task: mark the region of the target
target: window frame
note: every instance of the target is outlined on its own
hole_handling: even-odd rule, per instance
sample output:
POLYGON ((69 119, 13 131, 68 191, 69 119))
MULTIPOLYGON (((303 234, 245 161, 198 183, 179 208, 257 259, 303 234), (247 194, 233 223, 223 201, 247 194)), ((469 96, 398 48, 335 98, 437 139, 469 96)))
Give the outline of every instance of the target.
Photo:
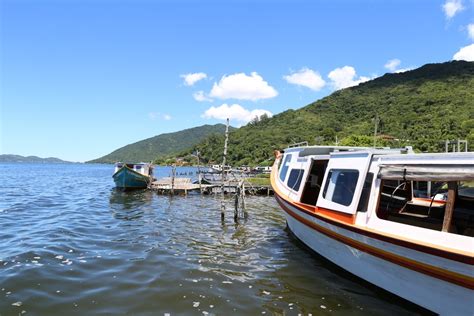
POLYGON ((282 162, 282 164, 279 173, 279 177, 280 181, 285 182, 286 179, 288 175, 288 171, 290 167, 290 165, 292 158, 293 155, 290 153, 286 154, 282 162), (283 172, 284 174, 284 175, 282 179, 283 172))
POLYGON ((369 151, 365 152, 343 152, 331 153, 324 177, 322 189, 320 191, 316 206, 321 208, 353 215, 357 214, 357 209, 365 179, 372 161, 372 152, 369 151), (336 203, 323 197, 324 187, 325 187, 329 177, 330 171, 336 169, 357 170, 359 174, 353 194, 351 204, 346 206, 338 203, 336 203))
POLYGON ((334 168, 327 171, 327 175, 326 180, 322 192, 322 197, 327 200, 334 203, 347 207, 351 205, 354 199, 357 186, 360 176, 359 170, 355 169, 338 169, 334 168), (338 180, 340 175, 344 173, 344 172, 349 173, 356 173, 357 176, 354 182, 350 183, 351 187, 346 189, 352 189, 352 195, 348 204, 342 203, 342 201, 334 200, 335 195, 334 194, 336 191, 343 184, 336 185, 338 184, 337 180, 338 180), (337 176, 336 181, 331 192, 331 197, 327 196, 328 190, 331 183, 333 179, 333 174, 336 174, 337 176), (336 173, 337 170, 337 174, 336 173))
POLYGON ((301 188, 301 185, 303 177, 305 173, 305 169, 299 168, 292 168, 289 173, 288 178, 286 182, 288 188, 293 191, 298 193, 301 188), (295 182, 292 187, 289 182, 290 182, 291 176, 293 171, 297 171, 298 173, 298 174, 297 178, 295 182), (296 188, 296 184, 298 184, 297 186, 296 188))

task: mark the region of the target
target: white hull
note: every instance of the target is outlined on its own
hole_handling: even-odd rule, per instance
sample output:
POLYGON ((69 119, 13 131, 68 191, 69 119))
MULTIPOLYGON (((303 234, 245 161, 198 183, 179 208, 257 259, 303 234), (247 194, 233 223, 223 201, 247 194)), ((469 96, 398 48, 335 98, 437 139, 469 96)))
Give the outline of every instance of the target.
POLYGON ((327 259, 355 275, 388 291, 437 313, 444 315, 474 315, 474 291, 458 285, 413 270, 371 254, 367 251, 363 251, 337 239, 337 235, 354 241, 359 244, 363 244, 370 248, 376 248, 380 251, 420 263, 427 264, 433 267, 444 267, 451 271, 455 271, 472 276, 473 272, 470 265, 434 256, 365 236, 331 224, 309 215, 282 199, 277 197, 283 208, 289 210, 299 217, 309 221, 336 236, 335 238, 303 223, 285 211, 285 216, 289 227, 296 237, 312 249, 327 259))

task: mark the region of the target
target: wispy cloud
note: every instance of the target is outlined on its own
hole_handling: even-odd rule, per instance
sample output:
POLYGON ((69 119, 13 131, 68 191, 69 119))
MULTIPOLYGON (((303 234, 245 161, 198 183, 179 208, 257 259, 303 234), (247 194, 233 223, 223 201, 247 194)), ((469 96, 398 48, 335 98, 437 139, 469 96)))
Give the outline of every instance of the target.
POLYGON ((183 74, 179 76, 184 79, 184 85, 188 86, 192 86, 197 82, 206 78, 207 78, 207 74, 202 72, 198 72, 200 73, 193 73, 183 74))
POLYGON ((455 15, 465 9, 464 8, 464 7, 461 0, 446 0, 442 7, 444 12, 446 16, 446 18, 450 19, 454 17, 455 15))
POLYGON ((291 84, 303 86, 315 91, 319 91, 324 87, 326 83, 319 73, 311 69, 304 67, 298 71, 291 74, 283 77, 287 82, 291 84))
POLYGON ((210 102, 214 101, 213 100, 205 95, 204 91, 198 91, 194 93, 193 92, 193 97, 196 101, 201 102, 206 102, 204 101, 210 102))
POLYGON ((148 116, 151 120, 155 120, 160 119, 169 121, 173 118, 168 114, 162 114, 158 112, 150 112, 149 111, 148 116))
POLYGON ((384 66, 385 68, 392 72, 395 72, 398 67, 401 63, 402 62, 398 59, 390 59, 384 66))
POLYGON ((225 75, 221 78, 219 82, 215 82, 209 94, 210 97, 221 99, 230 99, 249 100, 256 101, 256 100, 272 98, 278 95, 278 92, 271 86, 256 72, 252 72, 249 76, 244 73, 238 73, 227 76, 225 75))
POLYGON ((472 23, 468 25, 467 28, 469 38, 474 41, 474 23, 472 23))

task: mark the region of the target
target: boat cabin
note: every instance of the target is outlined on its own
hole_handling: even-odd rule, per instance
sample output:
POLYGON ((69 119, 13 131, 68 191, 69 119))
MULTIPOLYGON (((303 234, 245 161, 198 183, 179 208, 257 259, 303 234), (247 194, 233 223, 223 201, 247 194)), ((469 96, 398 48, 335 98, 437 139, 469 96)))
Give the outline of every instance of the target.
POLYGON ((310 147, 289 148, 282 154, 275 183, 278 190, 287 199, 296 203, 310 212, 322 213, 348 224, 361 226, 395 235, 430 241, 441 233, 447 236, 444 241, 447 246, 459 249, 465 249, 472 244, 472 238, 464 238, 474 236, 474 153, 414 154, 410 147, 400 149, 314 146, 310 147))
POLYGON ((153 169, 149 163, 139 163, 135 164, 131 163, 127 163, 117 162, 115 166, 114 174, 125 166, 130 169, 140 174, 147 176, 152 176, 153 170, 153 169))

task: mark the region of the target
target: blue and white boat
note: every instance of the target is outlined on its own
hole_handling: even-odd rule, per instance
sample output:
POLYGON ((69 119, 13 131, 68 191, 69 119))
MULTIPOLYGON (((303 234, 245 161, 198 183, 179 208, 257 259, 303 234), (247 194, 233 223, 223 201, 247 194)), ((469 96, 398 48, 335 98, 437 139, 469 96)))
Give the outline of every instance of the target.
POLYGON ((116 162, 115 166, 115 170, 113 176, 113 178, 117 188, 126 189, 132 189, 147 188, 149 184, 153 181, 153 168, 151 164, 147 163, 136 163, 138 164, 116 162))

